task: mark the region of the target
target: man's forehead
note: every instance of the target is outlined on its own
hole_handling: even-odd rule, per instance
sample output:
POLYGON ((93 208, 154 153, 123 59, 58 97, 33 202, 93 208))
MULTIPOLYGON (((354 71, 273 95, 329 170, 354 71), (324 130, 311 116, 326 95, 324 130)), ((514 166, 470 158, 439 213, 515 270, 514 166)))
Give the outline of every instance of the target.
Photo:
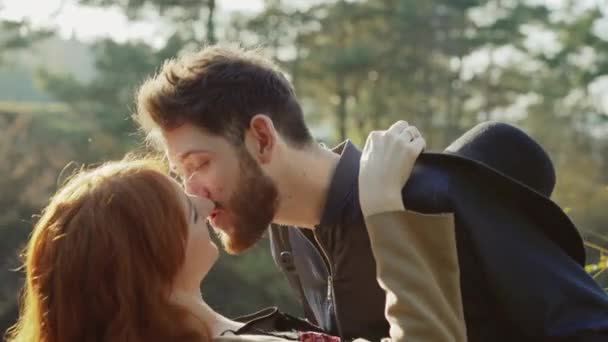
POLYGON ((162 131, 162 138, 167 154, 171 156, 182 154, 188 150, 200 147, 208 144, 205 134, 199 130, 194 129, 191 125, 184 125, 168 131, 162 131))

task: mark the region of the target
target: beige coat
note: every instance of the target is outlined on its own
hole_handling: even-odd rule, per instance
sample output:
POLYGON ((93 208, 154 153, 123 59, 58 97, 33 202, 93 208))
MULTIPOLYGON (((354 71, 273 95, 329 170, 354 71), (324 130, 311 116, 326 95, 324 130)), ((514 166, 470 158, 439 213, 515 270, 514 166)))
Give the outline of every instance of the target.
MULTIPOLYGON (((365 218, 371 243, 377 266, 377 278, 380 285, 387 293, 387 298, 385 314, 390 325, 390 340, 411 342, 416 341, 454 341, 458 342, 466 341, 466 331, 461 296, 453 214, 427 215, 405 210, 378 213, 365 218)), ((265 341, 285 341, 273 336, 242 335, 219 337, 214 340, 224 342, 250 341, 254 342, 265 341)))

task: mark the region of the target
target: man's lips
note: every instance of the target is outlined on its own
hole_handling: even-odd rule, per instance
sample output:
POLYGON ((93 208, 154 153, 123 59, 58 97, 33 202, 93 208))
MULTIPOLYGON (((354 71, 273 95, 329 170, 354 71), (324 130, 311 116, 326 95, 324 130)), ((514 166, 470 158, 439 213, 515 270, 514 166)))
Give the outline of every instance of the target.
POLYGON ((217 208, 213 210, 212 210, 208 217, 209 221, 215 226, 217 226, 215 223, 217 217, 218 217, 222 210, 217 208))

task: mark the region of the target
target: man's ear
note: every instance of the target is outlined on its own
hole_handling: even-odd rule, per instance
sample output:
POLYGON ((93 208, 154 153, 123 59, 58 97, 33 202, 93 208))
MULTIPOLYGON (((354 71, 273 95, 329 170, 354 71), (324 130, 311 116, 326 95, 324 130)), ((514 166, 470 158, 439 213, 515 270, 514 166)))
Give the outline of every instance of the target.
POLYGON ((278 135, 277 131, 276 131, 272 121, 267 115, 261 114, 256 114, 251 120, 249 130, 249 139, 246 139, 248 143, 250 151, 253 157, 261 163, 268 163, 271 159, 273 150, 276 146, 278 135))

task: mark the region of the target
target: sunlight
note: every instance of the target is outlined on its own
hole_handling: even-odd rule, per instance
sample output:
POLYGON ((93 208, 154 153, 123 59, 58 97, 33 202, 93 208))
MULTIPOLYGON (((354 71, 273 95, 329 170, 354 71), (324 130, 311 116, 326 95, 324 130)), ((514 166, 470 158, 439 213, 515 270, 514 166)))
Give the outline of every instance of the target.
MULTIPOLYGON (((167 33, 164 25, 158 25, 157 20, 153 23, 148 21, 129 21, 125 15, 117 8, 101 8, 78 5, 74 1, 50 0, 41 1, 31 0, 4 0, 0 9, 0 18, 12 20, 27 20, 35 27, 55 27, 62 38, 74 38, 84 41, 89 41, 99 38, 110 38, 119 42, 136 39, 152 40, 152 45, 162 45, 167 33)), ((227 12, 238 11, 254 12, 263 9, 263 0, 237 1, 224 0, 218 2, 218 10, 227 12)))

